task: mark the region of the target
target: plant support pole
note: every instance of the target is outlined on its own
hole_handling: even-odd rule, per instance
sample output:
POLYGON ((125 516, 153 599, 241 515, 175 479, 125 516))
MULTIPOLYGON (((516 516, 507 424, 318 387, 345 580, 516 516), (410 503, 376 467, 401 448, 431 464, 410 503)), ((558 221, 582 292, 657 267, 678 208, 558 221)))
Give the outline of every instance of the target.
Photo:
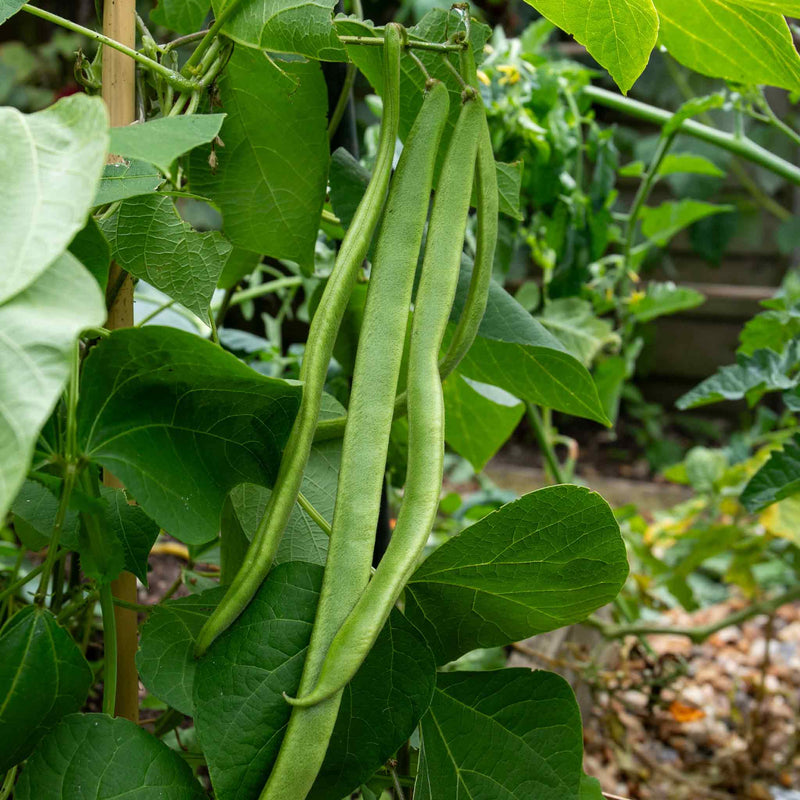
MULTIPOLYGON (((116 622, 117 678, 114 709, 116 715, 138 722, 138 676, 135 664, 135 655, 137 648, 137 617, 135 611, 115 606, 113 613, 116 622)), ((128 125, 135 121, 135 63, 132 58, 108 46, 103 47, 102 93, 112 127, 128 125)), ((135 0, 105 0, 103 10, 103 34, 131 48, 135 47, 136 15, 135 0)), ((106 328, 112 330, 133 326, 133 284, 131 278, 116 264, 112 264, 108 283, 109 287, 120 287, 110 299, 106 328)), ((122 601, 133 603, 137 600, 136 579, 131 573, 123 572, 111 585, 111 593, 122 601)), ((104 484, 117 487, 121 484, 107 471, 104 475, 104 484)), ((112 154, 109 160, 117 160, 112 154)))

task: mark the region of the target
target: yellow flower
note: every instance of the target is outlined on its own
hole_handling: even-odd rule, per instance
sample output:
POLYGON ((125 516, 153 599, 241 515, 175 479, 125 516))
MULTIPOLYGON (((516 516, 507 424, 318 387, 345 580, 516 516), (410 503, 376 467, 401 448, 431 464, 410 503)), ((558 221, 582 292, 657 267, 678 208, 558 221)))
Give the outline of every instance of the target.
POLYGON ((478 80, 485 85, 489 86, 491 82, 488 76, 482 70, 478 69, 477 74, 478 80))
POLYGON ((646 297, 646 293, 642 291, 634 291, 627 300, 631 305, 635 305, 642 301, 646 297))
POLYGON ((496 68, 504 76, 499 79, 499 85, 512 85, 518 82, 521 76, 519 70, 514 65, 500 65, 496 68))

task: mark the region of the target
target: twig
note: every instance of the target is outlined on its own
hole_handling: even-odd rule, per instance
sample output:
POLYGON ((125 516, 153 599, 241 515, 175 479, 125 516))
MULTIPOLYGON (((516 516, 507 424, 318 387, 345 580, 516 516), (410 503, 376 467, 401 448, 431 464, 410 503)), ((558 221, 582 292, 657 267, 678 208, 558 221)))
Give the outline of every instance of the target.
POLYGON ((589 617, 582 623, 598 630, 605 639, 615 639, 630 635, 640 636, 660 634, 686 636, 695 644, 700 644, 718 631, 730 626, 737 625, 762 614, 772 614, 782 606, 800 599, 800 586, 796 586, 777 596, 760 602, 754 603, 735 613, 730 615, 715 623, 696 627, 673 627, 666 625, 651 625, 644 623, 638 623, 626 625, 607 624, 596 617, 589 617))

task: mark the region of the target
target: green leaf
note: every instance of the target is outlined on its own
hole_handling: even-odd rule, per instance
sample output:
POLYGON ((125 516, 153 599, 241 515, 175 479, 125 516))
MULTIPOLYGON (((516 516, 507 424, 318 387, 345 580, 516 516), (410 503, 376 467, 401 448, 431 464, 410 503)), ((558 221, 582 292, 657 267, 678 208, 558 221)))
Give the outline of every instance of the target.
MULTIPOLYGON (((519 399, 606 424, 607 420, 589 372, 564 346, 500 286, 492 281, 486 313, 480 327, 478 337, 458 368, 462 374, 476 381, 500 387, 519 399)), ((462 268, 451 320, 457 320, 466 299, 471 272, 471 268, 462 268)))
POLYGON ((490 672, 462 672, 440 673, 431 707, 422 722, 420 763, 414 795, 415 800, 459 800, 463 798, 489 798, 501 800, 579 800, 583 750, 581 719, 576 700, 568 682, 553 673, 523 669, 504 669, 490 672))
POLYGON ((706 405, 725 400, 737 400, 746 398, 751 407, 766 392, 793 389, 800 381, 800 376, 790 377, 800 360, 800 341, 794 340, 781 355, 769 349, 757 350, 750 356, 742 355, 737 356, 737 364, 721 367, 715 375, 711 376, 676 401, 677 407, 682 410, 706 405))
POLYGON ((231 252, 219 277, 217 284, 218 288, 225 289, 233 288, 244 278, 252 274, 261 262, 262 258, 260 254, 245 250, 241 248, 234 247, 231 252))
MULTIPOLYGON (((332 15, 336 0, 251 0, 241 4, 240 9, 232 15, 222 28, 224 34, 238 43, 257 50, 266 50, 278 53, 291 53, 328 61, 346 61, 344 49, 333 28, 332 15)), ((212 0, 214 12, 218 16, 229 0, 212 0)))
POLYGON ((76 234, 69 246, 69 250, 93 276, 103 292, 105 292, 108 280, 108 275, 111 259, 111 251, 109 243, 95 219, 90 216, 84 228, 76 234))
MULTIPOLYGON (((341 453, 341 440, 333 440, 325 442, 315 442, 311 450, 301 486, 301 492, 311 504, 330 524, 333 518, 341 453)), ((329 537, 297 503, 293 510, 276 554, 276 563, 295 561, 324 565, 327 555, 329 537)), ((242 484, 232 490, 230 497, 236 517, 247 540, 251 540, 262 518, 271 493, 269 489, 251 484, 242 484)), ((331 396, 323 394, 320 420, 337 418, 344 413, 344 408, 331 396)))
POLYGON ((511 163, 496 162, 499 200, 499 212, 517 220, 523 220, 523 215, 520 209, 520 192, 524 166, 522 160, 511 163))
POLYGON ((89 665, 78 647, 49 611, 32 606, 26 606, 11 618, 0 631, 0 754, 0 772, 4 772, 17 763, 28 757, 44 734, 64 716, 78 710, 86 699, 93 677, 89 665))
POLYGON ((642 234, 658 246, 663 247, 679 232, 696 222, 712 215, 733 211, 735 207, 728 205, 720 205, 688 199, 677 201, 667 201, 656 207, 643 207, 640 213, 642 234))
POLYGON ((136 666, 142 681, 148 691, 170 706, 187 715, 193 715, 192 687, 198 662, 193 655, 194 642, 200 630, 226 591, 222 586, 155 606, 141 630, 140 644, 136 656, 136 666))
MULTIPOLYGON (((408 53, 404 53, 401 60, 400 114, 399 137, 404 141, 421 107, 424 94, 425 76, 408 53)), ((440 53, 421 50, 415 50, 416 54, 432 77, 443 82, 450 90, 450 113, 446 131, 442 140, 441 152, 437 162, 437 176, 451 132, 460 111, 462 87, 440 53)), ((457 31, 464 31, 463 16, 459 11, 434 8, 408 31, 409 37, 434 42, 444 42, 457 31)), ((382 71, 382 48, 371 46, 348 45, 346 50, 350 58, 364 74, 379 94, 383 94, 382 71)), ((335 22, 339 34, 373 37, 382 35, 368 24, 351 18, 345 19, 340 17, 335 22)), ((469 39, 478 60, 482 57, 484 47, 491 33, 491 28, 472 19, 469 31, 469 39)), ((458 67, 458 54, 452 52, 446 56, 453 67, 458 67)))
POLYGON ((163 117, 142 123, 111 128, 109 151, 123 157, 147 162, 157 167, 164 173, 168 173, 173 162, 180 156, 201 145, 212 141, 220 132, 226 114, 194 114, 185 116, 163 117))
POLYGON ((623 93, 627 93, 648 63, 650 54, 656 43, 659 26, 658 16, 652 0, 604 0, 599 3, 588 0, 576 0, 566 3, 561 0, 525 0, 550 21, 570 34, 580 43, 584 45, 597 62, 608 71, 623 93))
POLYGON ((217 232, 197 232, 181 218, 171 198, 164 196, 149 195, 126 200, 121 205, 117 213, 103 223, 103 229, 113 246, 115 260, 124 269, 135 277, 146 281, 178 302, 204 320, 208 320, 209 306, 220 275, 233 247, 217 232))
POLYGON ((695 71, 709 76, 746 84, 765 84, 792 90, 800 89, 800 62, 788 24, 782 15, 730 0, 654 0, 660 20, 659 40, 677 60, 695 71))
POLYGON ((794 438, 785 444, 782 449, 771 452, 768 460, 749 481, 742 493, 740 499, 742 503, 750 512, 755 513, 776 502, 792 496, 800 492, 800 434, 795 434, 794 438))
POLYGON ((331 158, 329 181, 330 185, 331 201, 334 211, 345 227, 349 227, 359 203, 361 200, 369 182, 371 174, 350 152, 343 148, 338 148, 333 154, 331 158))
POLYGON ((772 310, 760 313, 746 323, 740 334, 740 345, 737 349, 737 353, 750 356, 758 349, 769 349, 778 353, 783 352, 787 345, 794 339, 800 336, 800 307, 791 307, 784 310, 772 310))
POLYGON ((540 489, 494 511, 434 551, 420 566, 409 581, 406 592, 406 614, 427 638, 441 665, 475 648, 500 646, 580 621, 615 597, 625 581, 628 571, 625 550, 613 512, 600 496, 581 487, 566 485, 540 489))
POLYGON ((615 424, 618 416, 620 400, 625 381, 628 376, 628 367, 625 357, 617 355, 601 360, 594 369, 593 376, 602 405, 609 420, 615 424))
POLYGON ((0 172, 3 176, 3 191, 0 208, 3 224, 0 228, 0 251, 3 255, 4 268, 0 273, 0 304, 32 284, 66 248, 76 233, 84 226, 104 164, 107 141, 107 118, 102 100, 77 93, 38 113, 26 115, 10 107, 0 108, 0 172))
POLYGON ((148 559, 150 551, 159 534, 159 526, 149 518, 139 506, 130 504, 124 490, 103 487, 101 496, 108 502, 104 513, 107 529, 120 543, 124 557, 124 568, 135 575, 143 585, 148 586, 148 559))
POLYGON ((692 174, 716 177, 725 177, 725 172, 709 159, 701 155, 690 153, 672 153, 666 155, 659 168, 658 175, 664 177, 675 174, 692 174))
POLYGON ((158 0, 158 4, 150 13, 150 19, 154 24, 163 26, 179 34, 184 35, 190 34, 201 29, 210 9, 210 0, 158 0))
POLYGON ((579 796, 580 800, 605 800, 601 785, 597 779, 590 777, 582 773, 581 779, 579 796))
MULTIPOLYGON (((208 152, 204 147, 196 150, 191 162, 191 189, 209 198, 221 209, 226 237, 235 245, 248 250, 297 262, 308 272, 312 271, 318 226, 325 197, 329 152, 327 132, 327 92, 320 65, 314 62, 274 62, 264 53, 240 48, 235 51, 219 83, 221 100, 228 114, 220 134, 225 146, 216 149, 218 164, 213 174, 208 164, 208 152)), ((260 4, 251 2, 244 10, 260 4)))
POLYGON ((340 710, 321 770, 307 800, 338 800, 349 795, 362 781, 366 781, 409 739, 431 702, 436 682, 435 659, 419 632, 398 610, 394 610, 359 671, 344 691, 340 710))
POLYGON ((703 294, 691 288, 677 286, 671 282, 652 282, 647 285, 644 296, 631 299, 629 310, 634 319, 642 323, 647 322, 659 317, 672 314, 702 305, 706 299, 703 294))
POLYGON ((515 430, 524 413, 524 404, 501 389, 474 382, 455 372, 444 382, 445 424, 445 438, 448 445, 470 462, 479 473, 515 430))
POLYGON ((8 19, 19 11, 25 3, 25 0, 0 0, 0 24, 4 23, 8 19))
MULTIPOLYGON (((55 495, 37 481, 26 480, 11 505, 12 518, 15 532, 27 549, 37 551, 48 545, 51 537, 59 503, 55 495)), ((75 511, 68 510, 60 538, 60 545, 69 550, 77 550, 78 544, 79 517, 75 511)))
POLYGON ((546 305, 538 318, 542 325, 557 337, 567 350, 586 366, 591 366, 597 356, 607 348, 618 348, 620 344, 620 337, 613 332, 613 325, 611 321, 597 317, 590 302, 576 297, 554 299, 546 305))
MULTIPOLYGON (((207 758, 214 788, 219 800, 257 798, 276 754, 291 710, 281 693, 296 694, 318 599, 323 570, 317 565, 294 562, 276 566, 235 625, 222 634, 198 665, 194 685, 195 720, 200 743, 207 758)), ((435 671, 432 655, 415 629, 396 611, 345 693, 321 774, 310 796, 315 800, 338 800, 373 773, 409 737, 428 704, 433 690, 435 671)))
POLYGON ((784 15, 794 17, 800 17, 800 2, 797 0, 728 0, 729 3, 743 7, 778 13, 784 15))
POLYGON ((88 458, 108 469, 121 480, 150 518, 178 539, 197 545, 217 536, 222 505, 231 488, 243 482, 272 485, 283 448, 299 404, 300 387, 260 375, 233 356, 208 341, 176 329, 152 326, 116 331, 92 350, 84 365, 78 416, 79 445, 88 458))
POLYGON ((72 349, 76 338, 85 327, 101 325, 106 317, 105 301, 96 282, 70 253, 64 253, 43 272, 34 283, 13 297, 0 304, 0 519, 4 515, 22 483, 30 465, 38 433, 50 415, 67 380, 72 349))
POLYGON ((154 192, 165 179, 157 168, 144 161, 131 160, 116 164, 111 164, 104 167, 103 175, 92 203, 93 206, 99 206, 154 192))
POLYGON ((129 720, 122 718, 112 718, 102 714, 74 714, 65 718, 41 743, 24 768, 16 788, 16 800, 39 800, 43 798, 91 798, 95 800, 117 800, 124 797, 140 800, 204 800, 206 796, 181 755, 129 720))

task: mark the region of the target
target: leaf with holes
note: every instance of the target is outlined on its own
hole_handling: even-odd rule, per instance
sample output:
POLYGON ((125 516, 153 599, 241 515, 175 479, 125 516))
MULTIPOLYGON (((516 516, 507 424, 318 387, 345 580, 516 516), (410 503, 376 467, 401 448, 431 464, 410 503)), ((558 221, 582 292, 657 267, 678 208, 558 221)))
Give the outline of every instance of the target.
POLYGON ((208 319, 209 305, 221 273, 232 251, 232 246, 217 232, 197 232, 180 217, 171 197, 146 195, 124 201, 116 213, 103 223, 103 229, 113 246, 115 259, 119 265, 134 276, 147 282, 198 315, 203 321, 208 319))

